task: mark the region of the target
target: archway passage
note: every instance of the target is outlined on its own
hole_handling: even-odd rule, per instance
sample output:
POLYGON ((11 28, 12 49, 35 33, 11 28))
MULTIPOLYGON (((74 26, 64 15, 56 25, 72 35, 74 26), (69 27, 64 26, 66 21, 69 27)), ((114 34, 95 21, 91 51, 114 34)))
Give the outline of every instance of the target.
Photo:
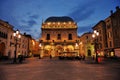
POLYGON ((55 50, 55 55, 58 56, 63 52, 64 48, 62 45, 56 45, 55 49, 56 51, 55 50))
POLYGON ((3 55, 4 57, 5 51, 5 43, 0 43, 0 57, 1 59, 3 55))
POLYGON ((51 52, 51 46, 50 45, 46 45, 44 48, 44 56, 49 56, 51 52))
POLYGON ((88 56, 91 56, 91 50, 88 50, 88 56))
POLYGON ((74 51, 74 46, 72 45, 68 45, 66 49, 68 52, 74 51))

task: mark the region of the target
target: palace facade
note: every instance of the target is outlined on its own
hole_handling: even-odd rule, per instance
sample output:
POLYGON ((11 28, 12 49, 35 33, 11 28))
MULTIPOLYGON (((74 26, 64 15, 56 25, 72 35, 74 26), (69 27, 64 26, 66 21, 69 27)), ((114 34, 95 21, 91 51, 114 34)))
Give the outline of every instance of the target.
POLYGON ((77 34, 77 27, 78 27, 76 23, 77 22, 74 22, 72 18, 65 16, 63 17, 50 17, 45 20, 46 21, 42 23, 41 32, 42 30, 40 41, 40 47, 41 51, 40 49, 41 56, 47 56, 52 55, 52 57, 57 56, 59 56, 60 53, 67 52, 77 52, 78 56, 79 54, 79 49, 78 42, 79 42, 77 34))

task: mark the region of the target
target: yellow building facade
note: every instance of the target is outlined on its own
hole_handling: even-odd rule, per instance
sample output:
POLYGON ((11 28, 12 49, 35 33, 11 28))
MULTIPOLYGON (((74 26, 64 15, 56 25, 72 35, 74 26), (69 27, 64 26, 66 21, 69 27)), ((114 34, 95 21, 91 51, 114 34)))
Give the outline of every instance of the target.
POLYGON ((50 17, 45 20, 46 21, 42 23, 41 32, 42 30, 40 41, 41 56, 47 56, 52 55, 52 57, 59 56, 60 53, 67 52, 77 52, 78 55, 79 53, 78 39, 77 32, 77 25, 73 20, 72 18, 68 17, 64 16, 66 17, 50 17))
MULTIPOLYGON (((16 45, 15 36, 14 38, 13 33, 16 31, 12 28, 14 28, 12 25, 5 21, 1 20, 0 21, 0 59, 5 57, 6 58, 14 58, 15 54, 15 43, 16 45)), ((16 56, 20 55, 21 54, 27 56, 30 52, 30 47, 31 43, 30 43, 32 39, 31 38, 29 35, 23 34, 20 33, 21 37, 17 42, 16 56)))
POLYGON ((11 35, 13 34, 14 30, 13 31, 13 26, 8 23, 8 22, 1 20, 0 21, 0 58, 8 56, 9 57, 11 57, 15 54, 11 54, 14 53, 14 47, 12 46, 13 42, 13 39, 10 38, 12 38, 11 35))
POLYGON ((85 33, 79 37, 80 42, 79 45, 79 49, 80 55, 84 55, 88 57, 93 57, 91 56, 95 55, 94 50, 94 45, 91 43, 93 42, 92 39, 92 33, 90 32, 86 32, 88 33, 85 33))

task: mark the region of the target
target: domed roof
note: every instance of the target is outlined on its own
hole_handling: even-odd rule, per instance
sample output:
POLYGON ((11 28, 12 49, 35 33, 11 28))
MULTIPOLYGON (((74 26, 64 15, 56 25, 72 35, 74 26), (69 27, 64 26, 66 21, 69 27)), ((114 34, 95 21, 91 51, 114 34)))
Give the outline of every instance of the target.
POLYGON ((64 17, 50 17, 45 20, 45 22, 67 22, 71 21, 74 22, 73 19, 67 16, 62 16, 64 17))

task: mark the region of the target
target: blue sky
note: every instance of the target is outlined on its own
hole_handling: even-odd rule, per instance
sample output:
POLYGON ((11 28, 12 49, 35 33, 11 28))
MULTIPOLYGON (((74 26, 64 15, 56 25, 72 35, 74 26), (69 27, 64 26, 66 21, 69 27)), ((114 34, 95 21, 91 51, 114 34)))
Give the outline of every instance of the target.
POLYGON ((41 25, 42 21, 45 21, 48 17, 55 16, 68 16, 72 18, 73 18, 74 21, 77 22, 78 28, 78 35, 80 35, 84 33, 92 30, 91 28, 101 20, 103 20, 109 16, 110 16, 110 10, 116 11, 115 7, 118 6, 120 6, 120 0, 0 0, 0 19, 7 21, 14 26, 15 29, 19 29, 21 32, 22 33, 26 32, 27 34, 31 34, 33 38, 37 39, 40 37, 41 29, 41 25))

